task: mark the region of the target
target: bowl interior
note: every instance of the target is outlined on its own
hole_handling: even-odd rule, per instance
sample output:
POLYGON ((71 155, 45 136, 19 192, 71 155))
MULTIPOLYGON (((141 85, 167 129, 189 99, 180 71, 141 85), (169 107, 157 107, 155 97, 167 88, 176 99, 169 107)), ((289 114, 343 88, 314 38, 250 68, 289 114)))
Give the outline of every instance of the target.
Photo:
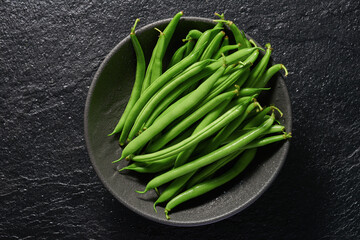
MULTIPOLYGON (((110 164, 113 160, 118 159, 121 154, 121 149, 118 143, 118 135, 109 137, 106 135, 112 131, 123 111, 129 98, 134 80, 136 61, 135 54, 129 37, 127 37, 112 50, 103 62, 95 75, 88 94, 85 110, 85 134, 87 146, 91 161, 99 177, 109 191, 123 204, 135 212, 147 218, 161 223, 180 226, 193 226, 211 223, 228 217, 244 209, 259 197, 267 188, 277 175, 286 157, 289 146, 289 141, 266 147, 258 151, 256 158, 244 173, 222 187, 200 197, 183 204, 172 211, 170 220, 166 220, 164 214, 164 206, 158 205, 158 213, 154 212, 152 205, 156 198, 155 192, 151 191, 145 194, 138 194, 134 190, 143 190, 147 182, 151 179, 152 175, 140 174, 129 172, 118 173, 116 170, 127 165, 127 161, 122 161, 118 164, 110 164)), ((270 82, 272 90, 262 95, 260 101, 263 105, 274 104, 283 111, 284 117, 279 121, 286 127, 287 131, 291 131, 291 112, 290 101, 285 83, 281 74, 277 74, 270 82)), ((168 62, 175 50, 183 44, 182 40, 190 29, 197 29, 203 31, 215 25, 210 19, 183 17, 180 21, 168 48, 164 62, 168 62)), ((166 19, 146 26, 135 32, 141 44, 147 61, 149 60, 152 50, 156 43, 158 32, 152 28, 164 29, 170 19, 166 19)), ((231 37, 231 32, 227 29, 227 35, 231 37)))

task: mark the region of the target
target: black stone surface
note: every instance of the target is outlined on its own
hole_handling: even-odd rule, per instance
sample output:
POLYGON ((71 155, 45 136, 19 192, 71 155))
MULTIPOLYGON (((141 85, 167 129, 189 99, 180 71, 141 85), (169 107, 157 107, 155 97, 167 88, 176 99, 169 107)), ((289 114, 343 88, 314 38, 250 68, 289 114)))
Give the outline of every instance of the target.
POLYGON ((360 6, 358 1, 203 1, 121 1, 37 1, 27 2, 2 0, 0 4, 0 156, 1 163, 0 178, 0 239, 182 239, 186 238, 203 239, 358 239, 360 215, 359 208, 360 143, 359 100, 359 54, 360 6), (135 18, 140 17, 143 25, 160 19, 172 17, 180 9, 188 16, 212 17, 214 11, 223 12, 231 19, 261 43, 271 42, 275 50, 273 55, 276 61, 284 63, 290 71, 287 83, 292 101, 293 117, 293 137, 289 156, 279 176, 267 192, 245 211, 219 223, 195 228, 179 228, 166 226, 151 222, 135 214, 116 201, 100 182, 91 166, 85 147, 83 132, 83 111, 88 88, 97 68, 109 51, 126 36, 135 18))

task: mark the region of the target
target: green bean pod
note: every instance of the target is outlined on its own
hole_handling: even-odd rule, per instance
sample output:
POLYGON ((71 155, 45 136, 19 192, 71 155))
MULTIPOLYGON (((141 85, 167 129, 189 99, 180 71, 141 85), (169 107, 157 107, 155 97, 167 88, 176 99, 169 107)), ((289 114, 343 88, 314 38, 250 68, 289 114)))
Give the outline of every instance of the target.
MULTIPOLYGON (((145 162, 152 161, 177 154, 182 151, 203 140, 207 138, 218 131, 231 121, 238 117, 246 110, 247 104, 242 104, 234 107, 223 114, 214 121, 199 132, 195 135, 194 135, 171 147, 163 149, 154 153, 144 154, 146 155, 130 156, 129 158, 135 161, 141 162, 145 162)), ((251 99, 249 96, 248 103, 251 99)))
POLYGON ((236 43, 240 44, 240 47, 238 48, 245 48, 249 47, 246 41, 248 41, 247 40, 244 34, 232 21, 224 20, 215 20, 215 22, 222 22, 227 24, 232 32, 235 39, 236 43))
POLYGON ((272 88, 241 88, 239 92, 239 96, 243 97, 246 96, 251 96, 255 94, 259 94, 262 91, 266 90, 270 90, 272 88))
MULTIPOLYGON (((226 144, 234 140, 239 136, 244 134, 250 130, 250 129, 245 130, 243 129, 236 129, 229 137, 224 140, 221 144, 222 145, 226 144)), ((285 127, 281 125, 276 124, 272 126, 263 134, 263 136, 268 135, 279 133, 281 133, 285 134, 285 127)), ((267 115, 265 115, 269 117, 271 116, 267 115)), ((266 120, 268 119, 267 117, 266 120)), ((291 136, 290 134, 289 136, 291 136)))
POLYGON ((265 45, 266 49, 266 53, 265 54, 260 61, 254 68, 251 72, 249 78, 245 84, 245 87, 249 88, 255 86, 258 80, 262 75, 266 68, 270 59, 271 54, 273 49, 271 47, 270 43, 269 43, 265 45))
POLYGON ((157 151, 163 147, 163 146, 174 138, 179 134, 190 126, 216 107, 217 106, 223 102, 229 99, 230 99, 236 95, 238 91, 237 90, 233 90, 233 91, 221 94, 208 102, 200 108, 195 111, 186 118, 180 123, 172 129, 164 134, 161 139, 159 139, 150 146, 149 147, 149 152, 153 152, 157 151))
POLYGON ((131 30, 130 36, 134 49, 136 55, 137 63, 136 68, 135 81, 131 94, 131 96, 125 109, 118 123, 113 131, 109 136, 119 132, 121 131, 125 123, 127 117, 131 109, 140 96, 143 82, 145 73, 145 59, 143 51, 139 42, 135 34, 135 30, 137 23, 141 20, 137 19, 136 19, 135 23, 131 30))
POLYGON ((220 176, 215 178, 198 184, 182 193, 178 195, 167 203, 165 210, 166 218, 169 219, 168 213, 175 207, 184 202, 204 194, 228 182, 240 174, 250 163, 255 157, 256 153, 256 149, 249 149, 244 152, 239 159, 232 168, 225 173, 220 176))
POLYGON ((200 31, 196 29, 192 29, 194 30, 190 30, 186 37, 186 40, 191 39, 199 39, 203 33, 200 31))
POLYGON ((217 133, 215 137, 208 142, 206 149, 200 154, 205 155, 213 151, 219 147, 223 141, 229 137, 239 126, 245 119, 249 112, 250 112, 257 107, 258 107, 258 102, 253 102, 255 103, 250 104, 244 112, 239 118, 232 121, 220 131, 217 133))
POLYGON ((205 70, 212 71, 219 68, 223 63, 225 61, 226 64, 229 65, 235 63, 239 62, 237 61, 242 61, 246 59, 249 56, 256 50, 260 49, 261 51, 261 48, 257 48, 253 47, 255 48, 245 48, 237 51, 225 57, 225 59, 219 59, 212 63, 207 67, 206 66, 205 70))
POLYGON ((152 71, 155 55, 155 54, 157 51, 157 45, 155 45, 152 56, 149 61, 144 78, 143 84, 142 87, 142 91, 141 93, 145 92, 146 89, 150 86, 151 82, 151 69, 152 71))
POLYGON ((194 39, 189 39, 185 45, 186 45, 186 50, 184 54, 185 57, 189 55, 193 49, 195 45, 195 43, 196 43, 194 39))
POLYGON ((177 50, 173 55, 168 66, 168 68, 170 68, 182 60, 185 52, 187 48, 187 46, 185 43, 184 45, 177 49, 177 50))
POLYGON ((175 15, 164 30, 162 34, 161 30, 159 39, 157 43, 156 51, 154 57, 153 66, 152 64, 150 83, 154 82, 162 73, 162 61, 169 43, 174 33, 178 23, 180 19, 183 15, 182 11, 175 15))
POLYGON ((173 90, 166 98, 161 101, 161 102, 155 109, 151 114, 144 127, 146 129, 153 124, 156 119, 172 102, 176 101, 179 96, 188 89, 192 86, 196 85, 196 81, 192 81, 188 80, 178 88, 173 90))
POLYGON ((195 185, 200 183, 207 179, 211 178, 216 172, 228 163, 234 159, 244 151, 245 150, 239 150, 227 156, 222 159, 211 164, 205 167, 190 179, 186 185, 187 190, 195 185))
POLYGON ((204 47, 205 49, 205 43, 199 50, 195 51, 191 54, 169 69, 164 73, 143 92, 138 100, 134 105, 129 114, 124 125, 124 127, 119 140, 121 146, 124 144, 128 136, 129 132, 135 121, 137 116, 150 98, 163 86, 171 79, 177 74, 181 72, 186 68, 195 62, 201 54, 204 47))
POLYGON ((227 45, 222 47, 217 51, 213 57, 213 59, 219 59, 222 55, 222 54, 226 55, 229 51, 234 50, 239 48, 240 44, 235 44, 237 45, 227 45))
POLYGON ((227 89, 228 90, 230 90, 234 88, 234 84, 237 80, 241 78, 245 78, 245 80, 248 76, 250 71, 249 69, 251 65, 252 64, 247 64, 242 68, 236 71, 231 74, 219 85, 213 89, 211 91, 207 97, 203 100, 203 103, 205 103, 219 94, 227 89))
POLYGON ((157 120, 154 124, 128 144, 123 150, 121 159, 122 158, 126 157, 135 152, 140 148, 150 141, 153 137, 159 133, 174 120, 185 113, 185 112, 194 107, 197 103, 203 99, 210 90, 216 80, 223 74, 225 67, 221 67, 204 82, 194 91, 188 95, 187 100, 188 101, 184 101, 182 105, 177 107, 176 109, 162 118, 157 120))
POLYGON ((254 86, 255 87, 261 88, 266 86, 267 82, 279 71, 282 69, 285 71, 285 76, 289 75, 288 74, 288 72, 284 65, 280 64, 276 64, 269 68, 262 76, 254 86))
MULTIPOLYGON (((203 129, 210 124, 220 116, 228 106, 229 102, 230 103, 231 99, 228 99, 223 102, 220 106, 218 106, 205 116, 202 120, 196 127, 192 135, 195 135, 203 129)), ((182 165, 187 162, 188 159, 196 148, 198 144, 194 144, 191 148, 186 149, 185 151, 181 152, 177 155, 176 160, 174 164, 174 168, 178 167, 182 165)), ((246 102, 246 100, 243 101, 246 102)))
POLYGON ((123 168, 118 171, 129 170, 135 171, 141 173, 157 173, 168 169, 172 167, 174 163, 175 159, 174 157, 170 157, 168 158, 167 158, 149 163, 143 164, 145 163, 141 163, 135 162, 130 165, 123 168))
POLYGON ((188 79, 202 71, 210 62, 206 60, 195 63, 192 65, 182 73, 175 77, 172 81, 167 84, 156 93, 146 104, 141 112, 137 117, 135 123, 132 128, 129 134, 128 138, 133 139, 138 131, 142 130, 142 126, 148 119, 152 112, 169 93, 181 84, 188 80, 188 79))
POLYGON ((151 70, 150 84, 162 74, 162 66, 163 52, 165 52, 166 37, 164 33, 157 29, 155 29, 159 31, 160 35, 158 40, 156 49, 151 70))
MULTIPOLYGON (((229 37, 227 36, 225 36, 222 43, 220 47, 220 49, 228 45, 229 45, 229 37)), ((227 54, 225 53, 224 53, 225 55, 227 54)))
POLYGON ((262 123, 263 121, 264 116, 270 112, 270 111, 274 109, 270 106, 263 109, 263 110, 254 117, 251 119, 245 122, 244 123, 241 127, 241 129, 247 130, 248 129, 252 129, 250 128, 256 127, 262 123))
POLYGON ((219 47, 224 36, 225 36, 225 32, 223 31, 222 31, 218 33, 209 44, 207 48, 204 51, 200 59, 201 60, 210 59, 215 52, 219 47))

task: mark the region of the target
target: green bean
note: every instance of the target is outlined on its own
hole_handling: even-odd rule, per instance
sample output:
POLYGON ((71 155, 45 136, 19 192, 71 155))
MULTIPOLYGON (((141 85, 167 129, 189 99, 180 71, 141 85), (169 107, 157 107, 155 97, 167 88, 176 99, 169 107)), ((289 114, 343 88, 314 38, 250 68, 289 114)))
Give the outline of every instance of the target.
POLYGON ((213 58, 214 59, 219 59, 222 55, 222 54, 226 55, 228 51, 238 49, 240 45, 241 44, 238 44, 234 45, 227 45, 220 48, 215 54, 213 58))
MULTIPOLYGON (((198 134, 194 135, 171 147, 163 149, 154 153, 147 154, 143 155, 133 156, 129 156, 129 158, 135 161, 142 162, 152 161, 155 160, 174 155, 190 147, 194 144, 196 144, 203 140, 207 138, 218 131, 226 125, 230 121, 241 115, 245 110, 248 104, 243 104, 236 106, 231 109, 219 117, 214 121, 199 132, 198 134)), ((248 101, 250 102, 251 98, 249 97, 248 101)))
MULTIPOLYGON (((241 129, 237 128, 227 139, 221 143, 221 145, 226 144, 232 141, 238 137, 239 136, 244 134, 250 130, 255 128, 247 129, 248 130, 242 129, 241 129)), ((277 125, 277 124, 272 126, 262 135, 269 135, 277 133, 284 133, 285 129, 285 127, 281 125, 277 125)), ((264 118, 266 120, 271 116, 267 115, 266 119, 264 118)))
POLYGON ((125 109, 118 123, 113 131, 109 136, 119 132, 121 131, 125 123, 127 117, 131 109, 140 96, 145 72, 145 58, 140 44, 135 34, 135 30, 137 23, 141 20, 137 18, 134 25, 131 29, 130 37, 133 45, 136 56, 137 62, 136 68, 135 81, 131 94, 131 96, 125 109))
POLYGON ((240 47, 238 48, 247 48, 248 46, 248 44, 246 42, 246 38, 244 34, 232 21, 224 20, 213 20, 216 22, 222 22, 227 24, 232 32, 235 39, 236 43, 240 44, 240 47))
MULTIPOLYGON (((156 212, 156 205, 163 202, 167 201, 181 190, 187 182, 195 172, 190 173, 176 179, 164 190, 156 201, 153 206, 156 212)), ((229 102, 229 100, 222 104, 213 110, 203 118, 203 119, 198 125, 193 132, 193 135, 196 134, 216 119, 223 111, 229 102)), ((196 144, 190 148, 178 154, 174 164, 174 168, 178 167, 184 164, 188 159, 196 147, 196 144)))
POLYGON ((149 63, 146 69, 146 73, 145 74, 143 83, 142 88, 141 94, 143 94, 148 87, 150 86, 151 82, 151 69, 152 71, 155 55, 155 54, 157 51, 157 45, 155 45, 152 55, 152 56, 149 61, 149 63))
POLYGON ((239 92, 239 96, 243 97, 246 96, 251 96, 255 94, 259 94, 261 91, 265 90, 269 90, 272 88, 241 88, 239 92))
POLYGON ((240 69, 234 72, 227 77, 222 83, 212 90, 209 94, 203 101, 203 103, 205 103, 216 96, 220 93, 227 89, 230 90, 230 87, 233 88, 235 82, 240 78, 244 78, 246 79, 250 71, 249 69, 251 65, 252 64, 247 64, 247 65, 240 69))
MULTIPOLYGON (((214 136, 214 138, 203 141, 197 149, 197 154, 203 155, 208 153, 216 149, 219 145, 217 144, 219 140, 223 139, 227 139, 228 133, 231 133, 235 131, 238 127, 244 120, 248 116, 250 112, 257 108, 261 108, 260 104, 259 103, 255 101, 254 103, 248 105, 244 113, 234 120, 229 123, 214 136), (224 137, 221 136, 225 133, 224 137)), ((227 110, 232 108, 237 105, 243 103, 245 99, 248 99, 248 97, 241 97, 243 98, 239 98, 235 99, 228 104, 227 110)), ((219 144, 223 144, 223 142, 219 142, 219 144)), ((233 141, 236 138, 232 138, 233 141)), ((254 96, 251 97, 254 98, 254 96)))
POLYGON ((191 39, 189 38, 194 39, 199 39, 203 33, 201 31, 194 29, 192 30, 190 30, 186 37, 186 40, 191 39))
POLYGON ((169 147, 177 144, 187 138, 190 137, 195 129, 196 126, 191 126, 191 127, 187 129, 176 138, 171 141, 171 142, 166 145, 166 147, 169 147))
POLYGON ((154 28, 160 33, 159 38, 157 44, 156 50, 154 54, 154 57, 152 66, 151 71, 150 84, 162 74, 162 62, 163 54, 161 53, 165 52, 165 48, 166 40, 165 34, 159 30, 160 29, 154 28))
POLYGON ((244 123, 243 127, 242 125, 241 128, 242 129, 249 129, 255 127, 257 127, 262 122, 265 115, 271 111, 274 111, 272 110, 277 109, 277 110, 279 109, 273 106, 269 106, 264 109, 258 114, 253 118, 244 123))
POLYGON ((130 170, 142 173, 157 173, 163 171, 172 167, 174 163, 175 159, 174 157, 171 157, 167 158, 149 163, 143 164, 145 163, 141 163, 135 162, 130 165, 123 168, 119 170, 119 172, 125 170, 130 170))
MULTIPOLYGON (((197 126, 192 134, 193 135, 195 135, 203 129, 208 125, 210 124, 220 116, 224 111, 227 107, 231 99, 228 99, 222 104, 213 110, 203 118, 203 119, 197 126)), ((177 155, 176 160, 174 164, 174 168, 178 167, 182 165, 187 162, 188 159, 196 148, 198 144, 194 144, 191 148, 186 149, 185 151, 181 152, 177 155)))
POLYGON ((186 185, 187 190, 195 185, 200 183, 207 179, 208 179, 220 169, 228 163, 234 159, 244 151, 245 150, 239 150, 229 155, 224 157, 224 158, 209 165, 205 167, 190 179, 186 185))
POLYGON ((201 54, 203 48, 206 48, 204 43, 201 48, 191 54, 169 69, 156 80, 143 92, 138 100, 134 105, 129 114, 124 125, 124 127, 119 140, 121 146, 124 144, 130 130, 134 123, 137 116, 150 98, 165 84, 177 74, 183 71, 187 67, 195 62, 201 54))
POLYGON ((240 174, 250 163, 254 158, 256 154, 256 149, 249 149, 244 152, 239 159, 232 168, 225 173, 220 176, 215 178, 198 184, 182 193, 178 195, 167 203, 165 210, 166 218, 169 219, 168 213, 175 207, 184 202, 208 192, 228 182, 240 174))
POLYGON ((187 100, 183 102, 183 104, 176 109, 157 121, 145 131, 128 144, 124 149, 122 153, 122 158, 126 157, 131 154, 132 154, 138 149, 145 145, 149 140, 159 133, 174 120, 196 105, 200 101, 202 100, 205 95, 209 92, 214 83, 223 73, 225 68, 224 66, 220 68, 213 74, 194 91, 188 95, 187 100))
POLYGON ((158 116, 174 101, 184 92, 192 86, 196 86, 196 82, 187 80, 183 85, 182 85, 178 88, 173 90, 166 98, 161 101, 161 102, 155 109, 151 114, 144 127, 147 129, 150 125, 151 126, 158 116))
POLYGON ((251 130, 232 142, 208 154, 181 166, 173 169, 156 177, 149 182, 146 186, 144 191, 138 193, 144 193, 151 189, 155 188, 164 184, 174 179, 194 171, 210 164, 236 151, 245 146, 249 143, 254 140, 266 131, 273 123, 275 118, 273 113, 271 118, 266 121, 259 127, 253 130, 251 130))
MULTIPOLYGON (((251 66, 256 60, 259 54, 259 50, 257 49, 254 50, 244 61, 238 64, 235 64, 230 66, 226 69, 225 73, 231 73, 239 69, 240 68, 249 67, 249 65, 251 66)), ((215 84, 216 87, 220 85, 226 78, 227 77, 223 77, 219 79, 215 84)), ((237 84, 240 88, 242 86, 244 81, 246 81, 246 77, 245 79, 241 78, 241 80, 237 82, 237 84)))
MULTIPOLYGON (((218 106, 205 116, 202 120, 197 126, 192 134, 193 135, 195 135, 219 117, 224 111, 227 107, 231 99, 229 99, 222 102, 224 103, 219 106, 218 106)), ((184 164, 188 159, 197 146, 197 144, 193 144, 195 145, 182 152, 177 155, 174 165, 175 168, 180 166, 184 164)), ((246 100, 243 101, 246 102, 246 100)))
POLYGON ((265 45, 266 49, 266 52, 264 56, 260 61, 254 68, 251 72, 249 78, 245 84, 245 87, 252 87, 257 84, 256 83, 260 77, 261 77, 267 66, 273 49, 271 47, 270 43, 269 43, 265 45))
POLYGON ((204 51, 200 59, 201 60, 210 59, 215 52, 219 47, 221 43, 221 41, 225 35, 225 33, 226 32, 222 31, 218 33, 209 44, 207 48, 204 51))
MULTIPOLYGON (((222 77, 214 84, 214 88, 213 89, 200 105, 201 106, 212 98, 231 86, 237 81, 239 87, 241 86, 243 82, 245 82, 248 76, 249 72, 249 68, 253 63, 256 59, 259 54, 258 50, 256 50, 244 61, 242 66, 240 66, 241 68, 237 67, 234 69, 235 71, 229 75, 226 75, 222 77)), ((227 69, 231 67, 230 65, 227 69)))
MULTIPOLYGON (((221 43, 220 49, 228 45, 229 45, 229 37, 226 35, 223 40, 222 45, 221 43)), ((226 55, 226 53, 223 54, 226 55)))
POLYGON ((187 69, 176 77, 157 92, 147 103, 141 112, 137 117, 135 123, 132 128, 129 134, 128 139, 132 139, 141 128, 143 124, 147 121, 152 112, 160 103, 170 92, 193 76, 197 74, 205 68, 209 64, 209 60, 205 60, 193 64, 187 69))
POLYGON ((186 45, 186 50, 184 54, 184 56, 188 56, 193 49, 195 45, 195 40, 191 39, 189 39, 185 45, 186 45))
POLYGON ((173 66, 179 62, 180 62, 182 58, 183 59, 184 54, 187 48, 187 46, 185 43, 184 45, 177 49, 177 50, 173 55, 170 61, 168 68, 169 68, 173 66))
MULTIPOLYGON (((165 29, 164 28, 164 33, 166 37, 165 47, 165 51, 170 42, 172 37, 174 33, 178 23, 183 15, 183 11, 181 11, 177 13, 169 23, 165 29)), ((163 56, 165 53, 164 51, 163 56)))
POLYGON ((284 65, 280 64, 276 64, 268 69, 262 76, 259 80, 254 86, 255 87, 265 87, 267 83, 272 77, 272 76, 280 70, 283 69, 285 72, 285 76, 289 75, 288 74, 288 72, 284 65))
POLYGON ((172 129, 164 134, 162 138, 155 142, 149 147, 149 151, 152 152, 158 151, 160 149, 167 143, 177 136, 179 134, 186 129, 205 115, 217 106, 223 102, 231 98, 236 95, 238 91, 237 90, 225 93, 219 95, 208 102, 200 108, 195 111, 186 118, 180 123, 172 129))
POLYGON ((183 12, 181 11, 175 15, 164 30, 163 33, 159 30, 160 34, 159 40, 158 40, 152 68, 151 70, 151 74, 150 83, 154 82, 162 73, 162 61, 169 43, 180 19, 183 14, 183 12))
POLYGON ((257 102, 253 102, 255 103, 249 105, 246 109, 246 110, 239 118, 232 121, 221 130, 216 135, 207 145, 206 149, 200 154, 205 155, 213 151, 219 147, 223 141, 229 137, 239 126, 245 119, 249 112, 250 112, 254 109, 259 106, 257 102))
MULTIPOLYGON (((193 51, 197 51, 201 48, 199 47, 202 46, 205 44, 207 48, 207 46, 210 42, 211 36, 212 38, 212 33, 216 33, 222 29, 223 28, 215 28, 215 27, 212 29, 206 30, 200 37, 196 43, 194 47, 193 51)), ((205 50, 204 48, 203 50, 205 50)), ((202 55, 202 52, 201 53, 202 55)))

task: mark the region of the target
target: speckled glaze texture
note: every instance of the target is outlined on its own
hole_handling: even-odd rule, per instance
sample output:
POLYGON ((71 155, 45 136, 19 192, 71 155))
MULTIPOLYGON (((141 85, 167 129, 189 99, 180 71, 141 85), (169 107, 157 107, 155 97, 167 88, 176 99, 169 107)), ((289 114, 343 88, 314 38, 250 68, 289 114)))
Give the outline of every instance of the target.
POLYGON ((0 176, 2 186, 0 190, 0 239, 182 239, 186 238, 203 239, 359 239, 358 223, 360 218, 358 194, 360 190, 358 178, 360 170, 359 157, 360 142, 359 135, 359 81, 360 71, 358 64, 359 48, 360 8, 358 1, 205 1, 200 3, 192 1, 48 1, 28 2, 3 0, 0 4, 0 154, 1 163, 0 176), (261 44, 270 42, 275 49, 273 55, 276 61, 284 63, 291 72, 286 83, 292 103, 293 123, 291 146, 286 162, 276 180, 263 196, 241 213, 217 223, 196 228, 179 228, 156 223, 139 216, 126 208, 111 195, 100 181, 90 163, 84 140, 83 111, 88 90, 96 71, 110 50, 128 35, 135 18, 141 17, 140 27, 155 21, 172 17, 178 10, 183 10, 186 16, 212 17, 214 11, 223 12, 261 44))

